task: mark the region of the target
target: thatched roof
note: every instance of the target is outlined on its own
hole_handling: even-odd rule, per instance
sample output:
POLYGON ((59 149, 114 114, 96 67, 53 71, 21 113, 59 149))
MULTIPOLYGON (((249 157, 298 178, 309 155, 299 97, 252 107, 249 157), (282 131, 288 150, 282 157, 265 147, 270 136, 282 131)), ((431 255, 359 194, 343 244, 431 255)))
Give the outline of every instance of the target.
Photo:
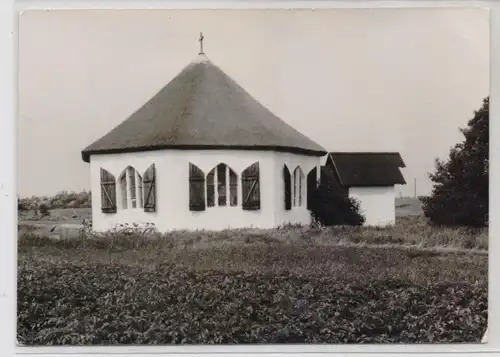
POLYGON ((230 149, 283 151, 316 156, 326 155, 326 150, 281 120, 262 105, 204 55, 200 55, 189 64, 170 82, 134 113, 115 128, 82 151, 82 159, 88 163, 91 155, 96 154, 130 152, 169 149, 230 149))
POLYGON ((329 154, 329 160, 338 176, 341 184, 348 187, 391 186, 398 184, 406 184, 406 182, 399 168, 406 167, 399 153, 393 153, 371 152, 367 153, 345 152, 333 152, 329 154))

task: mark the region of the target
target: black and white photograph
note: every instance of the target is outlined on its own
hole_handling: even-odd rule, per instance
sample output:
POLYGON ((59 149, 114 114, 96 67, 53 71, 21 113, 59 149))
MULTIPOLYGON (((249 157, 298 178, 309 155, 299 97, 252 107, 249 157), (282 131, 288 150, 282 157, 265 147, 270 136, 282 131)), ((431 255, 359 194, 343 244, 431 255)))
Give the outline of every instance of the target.
POLYGON ((488 9, 477 7, 451 8, 293 9, 29 10, 18 14, 17 159, 17 342, 19 346, 307 344, 364 344, 481 343, 488 328, 490 17, 488 9))

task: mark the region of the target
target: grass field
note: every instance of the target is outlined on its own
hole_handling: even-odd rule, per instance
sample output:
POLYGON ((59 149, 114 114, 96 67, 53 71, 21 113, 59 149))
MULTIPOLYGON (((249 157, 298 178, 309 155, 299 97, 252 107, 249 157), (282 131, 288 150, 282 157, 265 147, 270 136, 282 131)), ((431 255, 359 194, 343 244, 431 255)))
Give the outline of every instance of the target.
POLYGON ((308 227, 288 227, 272 230, 238 230, 215 233, 203 232, 181 232, 147 237, 110 234, 106 236, 53 240, 36 233, 36 228, 21 225, 19 238, 18 299, 18 340, 25 345, 69 344, 290 343, 376 343, 479 342, 486 328, 487 318, 487 230, 433 229, 420 216, 399 217, 396 227, 386 229, 343 227, 320 229, 308 227))
POLYGON ((423 211, 422 210, 422 204, 419 199, 411 197, 404 197, 395 199, 396 213, 397 217, 408 216, 417 216, 422 215, 423 211))
POLYGON ((68 208, 66 209, 50 209, 50 216, 41 218, 32 211, 21 212, 18 216, 19 221, 27 223, 32 222, 51 224, 56 222, 65 223, 81 223, 82 219, 91 217, 91 208, 68 208))

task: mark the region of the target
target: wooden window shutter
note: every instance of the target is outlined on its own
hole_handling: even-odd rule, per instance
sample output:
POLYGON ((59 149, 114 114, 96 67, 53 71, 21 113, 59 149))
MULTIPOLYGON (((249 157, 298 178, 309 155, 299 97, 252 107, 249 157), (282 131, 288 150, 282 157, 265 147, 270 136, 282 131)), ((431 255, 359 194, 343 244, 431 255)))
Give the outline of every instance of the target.
POLYGON ((206 202, 208 207, 214 207, 215 205, 215 168, 208 173, 206 180, 207 192, 206 194, 207 198, 206 202))
POLYGON ((155 164, 152 164, 144 173, 143 177, 144 207, 145 212, 156 212, 156 177, 155 164))
POLYGON ((317 186, 317 169, 315 166, 309 173, 307 177, 307 193, 306 191, 307 197, 307 209, 311 210, 312 204, 312 197, 313 193, 317 186))
POLYGON ((226 206, 227 204, 227 186, 226 167, 227 167, 225 164, 221 163, 216 167, 217 171, 217 182, 218 202, 218 206, 226 206))
POLYGON ((259 163, 257 162, 247 168, 243 171, 241 181, 242 179, 242 206, 244 210, 260 210, 260 182, 259 163))
POLYGON ((284 188, 284 196, 285 210, 291 210, 292 203, 292 199, 291 194, 292 196, 291 183, 291 175, 289 170, 285 164, 283 168, 284 188))
POLYGON ((229 174, 230 202, 230 206, 237 206, 238 202, 238 182, 236 173, 231 169, 229 169, 229 174))
POLYGON ((101 198, 101 211, 104 213, 117 213, 116 185, 116 181, 114 176, 106 170, 101 168, 100 171, 101 198))
POLYGON ((189 163, 189 209, 192 211, 205 211, 205 175, 203 171, 195 165, 189 163))

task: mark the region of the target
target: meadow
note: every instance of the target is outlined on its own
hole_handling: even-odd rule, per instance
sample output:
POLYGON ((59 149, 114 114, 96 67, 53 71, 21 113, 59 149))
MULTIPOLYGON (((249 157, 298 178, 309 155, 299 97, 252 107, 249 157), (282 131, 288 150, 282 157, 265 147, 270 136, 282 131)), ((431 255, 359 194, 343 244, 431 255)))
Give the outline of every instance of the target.
MULTIPOLYGON (((140 344, 329 343, 387 343, 480 342, 487 325, 487 231, 431 227, 420 214, 405 203, 404 208, 416 214, 400 214, 396 226, 388 228, 337 227, 282 227, 271 230, 237 230, 218 232, 180 232, 150 235, 109 233, 104 236, 78 235, 68 238, 61 231, 56 239, 50 238, 44 229, 25 223, 19 225, 18 284, 18 341, 25 345, 140 344)), ((63 210, 50 215, 64 221, 74 219, 75 213, 65 214, 63 210)))

